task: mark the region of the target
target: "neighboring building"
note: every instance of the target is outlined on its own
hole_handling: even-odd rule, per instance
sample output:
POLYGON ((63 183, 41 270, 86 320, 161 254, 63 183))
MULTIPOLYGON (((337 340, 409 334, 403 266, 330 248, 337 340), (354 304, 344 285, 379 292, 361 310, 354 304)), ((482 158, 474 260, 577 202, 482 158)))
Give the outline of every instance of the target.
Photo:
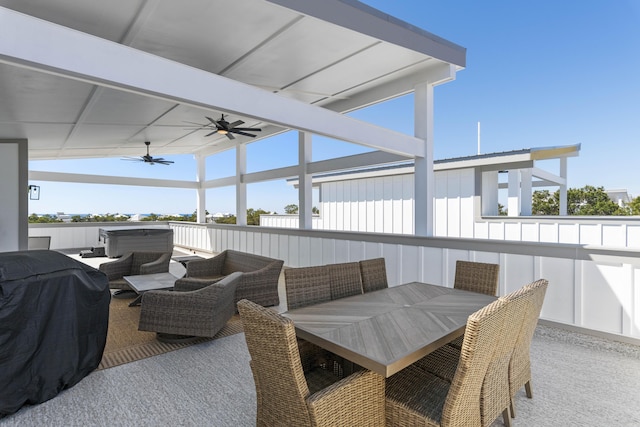
POLYGON ((615 202, 618 206, 622 207, 627 204, 633 199, 628 193, 626 189, 618 189, 616 190, 605 190, 605 192, 611 200, 615 202))
MULTIPOLYGON (((537 187, 559 187, 563 195, 561 207, 566 215, 566 194, 567 158, 577 156, 580 149, 580 144, 571 146, 535 148, 434 161, 435 179, 434 236, 465 237, 475 237, 475 221, 484 216, 498 216, 499 191, 506 190, 505 201, 510 216, 531 216, 532 190, 537 187), (559 174, 538 168, 535 162, 556 159, 560 161, 559 174), (506 175, 506 181, 501 183, 499 177, 502 173, 506 175)), ((313 185, 320 188, 320 218, 314 220, 313 227, 319 229, 406 234, 414 234, 414 170, 413 161, 394 164, 313 176, 313 185)), ((286 215, 262 215, 260 225, 282 227, 297 227, 286 215)), ((290 180, 290 184, 297 185, 297 180, 290 180)))

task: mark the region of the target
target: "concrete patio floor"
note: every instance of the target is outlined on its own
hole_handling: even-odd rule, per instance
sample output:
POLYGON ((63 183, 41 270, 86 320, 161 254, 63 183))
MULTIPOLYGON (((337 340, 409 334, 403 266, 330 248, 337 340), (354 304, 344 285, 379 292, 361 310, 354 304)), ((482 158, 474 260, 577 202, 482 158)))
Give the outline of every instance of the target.
MULTIPOLYGON (((17 413, 0 420, 0 426, 248 426, 255 425, 255 389, 249 366, 249 356, 243 334, 239 334, 93 373, 74 386, 44 404, 24 407, 17 413)), ((523 389, 517 394, 515 426, 640 426, 640 347, 546 326, 538 326, 532 343, 533 399, 527 399, 523 389)), ((504 425, 499 417, 492 426, 504 425)))

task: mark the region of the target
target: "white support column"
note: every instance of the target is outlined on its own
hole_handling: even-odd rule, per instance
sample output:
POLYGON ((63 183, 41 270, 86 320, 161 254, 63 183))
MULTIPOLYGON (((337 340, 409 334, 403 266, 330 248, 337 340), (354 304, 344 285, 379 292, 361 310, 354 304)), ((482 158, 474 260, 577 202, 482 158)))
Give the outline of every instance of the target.
POLYGON ((498 175, 498 171, 486 171, 482 173, 481 216, 498 216, 498 205, 499 201, 498 188, 499 180, 498 175))
POLYGON ((520 170, 516 169, 514 170, 509 170, 508 175, 508 216, 519 216, 520 212, 520 170))
POLYGON ((433 208, 434 190, 433 153, 433 84, 427 83, 421 83, 415 87, 414 98, 414 132, 416 137, 424 141, 424 157, 415 157, 414 186, 415 190, 414 213, 414 224, 415 234, 421 236, 433 236, 433 208))
POLYGON ((246 185, 243 181, 243 177, 246 172, 246 144, 238 144, 236 147, 236 224, 246 226, 247 224, 247 196, 246 185))
POLYGON ((532 169, 528 168, 521 170, 520 197, 520 216, 531 216, 532 212, 532 169))
POLYGON ((307 132, 298 132, 299 146, 299 186, 298 190, 299 204, 299 228, 304 229, 312 229, 312 177, 307 170, 307 166, 312 160, 312 134, 307 132))
POLYGON ((566 180, 567 178, 567 158, 563 156, 560 160, 560 177, 564 179, 564 184, 561 184, 559 188, 559 216, 566 216, 568 211, 568 197, 566 180))
POLYGON ((195 155, 196 167, 196 179, 198 187, 196 191, 197 195, 196 221, 199 223, 206 223, 206 190, 203 185, 206 179, 206 157, 202 155, 195 155))

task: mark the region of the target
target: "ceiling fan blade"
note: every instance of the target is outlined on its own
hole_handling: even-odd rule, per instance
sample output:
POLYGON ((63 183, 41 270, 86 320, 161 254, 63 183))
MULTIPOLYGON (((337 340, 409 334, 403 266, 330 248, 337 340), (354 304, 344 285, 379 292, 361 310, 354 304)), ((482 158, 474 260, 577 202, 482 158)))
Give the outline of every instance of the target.
POLYGON ((260 128, 236 128, 238 127, 231 129, 234 131, 262 131, 262 129, 260 128))
POLYGON ((233 129, 229 131, 232 132, 236 134, 247 136, 252 138, 256 136, 257 135, 250 134, 245 132, 239 131, 235 129, 233 129))
POLYGON ((235 128, 235 127, 240 125, 244 123, 244 121, 240 120, 238 120, 234 122, 229 124, 228 127, 231 128, 235 128))
POLYGON ((224 135, 226 135, 228 139, 232 140, 236 138, 231 134, 233 133, 229 132, 224 135))
POLYGON ((210 133, 205 135, 205 137, 207 137, 217 133, 217 129, 215 130, 214 131, 210 133))
POLYGON ((215 125, 218 123, 213 119, 211 117, 205 116, 205 118, 206 118, 215 125))
POLYGON ((125 158, 121 158, 121 160, 130 161, 142 161, 144 160, 138 157, 123 157, 125 158))
POLYGON ((199 127, 206 126, 206 124, 203 124, 205 125, 199 123, 188 121, 184 121, 182 122, 187 123, 199 126, 199 127))

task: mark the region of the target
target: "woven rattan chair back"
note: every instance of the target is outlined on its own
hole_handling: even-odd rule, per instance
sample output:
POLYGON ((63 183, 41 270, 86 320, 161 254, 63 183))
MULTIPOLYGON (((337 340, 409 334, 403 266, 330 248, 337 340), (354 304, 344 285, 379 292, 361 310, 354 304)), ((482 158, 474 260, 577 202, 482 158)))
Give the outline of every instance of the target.
POLYGON ((363 260, 359 262, 360 270, 362 281, 363 290, 365 293, 377 290, 388 288, 385 260, 384 258, 377 258, 375 259, 363 260))
POLYGON ((509 366, 509 383, 510 395, 512 404, 511 409, 513 415, 515 416, 515 411, 513 405, 513 399, 518 390, 525 386, 527 397, 532 398, 531 380, 530 349, 533 336, 541 310, 548 285, 548 280, 544 279, 540 279, 522 287, 521 289, 504 297, 507 300, 526 299, 526 306, 522 326, 519 331, 509 366))
POLYGON ((258 405, 257 426, 310 426, 311 422, 305 399, 309 393, 298 351, 293 321, 281 316, 274 311, 263 307, 247 300, 240 300, 237 305, 243 324, 246 342, 251 356, 251 367, 255 382, 258 405))
POLYGON ((458 260, 456 263, 456 267, 454 283, 454 288, 464 290, 495 296, 498 290, 499 276, 499 265, 494 264, 474 262, 458 260))
POLYGON ((343 263, 329 264, 323 267, 329 272, 329 278, 331 295, 331 299, 334 300, 354 295, 363 294, 362 285, 360 272, 360 268, 358 262, 351 262, 349 263, 343 263))
POLYGON ((509 411, 511 400, 509 389, 509 364, 523 324, 528 302, 527 294, 514 295, 517 291, 502 299, 506 302, 505 326, 503 332, 497 341, 483 383, 481 395, 481 405, 482 425, 486 427, 492 424, 497 417, 502 414, 504 425, 509 427, 511 417, 509 411))
POLYGON ((285 287, 287 299, 287 308, 290 310, 331 300, 331 292, 329 271, 323 266, 313 266, 315 267, 290 268, 284 270, 285 282, 285 287))
POLYGON ((171 255, 171 253, 163 252, 132 252, 132 258, 131 271, 129 275, 137 275, 142 274, 141 269, 141 265, 149 263, 155 261, 162 258, 163 266, 166 262, 166 268, 165 272, 169 270, 169 266, 171 255))
POLYGON ((503 300, 498 300, 469 316, 464 336, 464 340, 457 369, 452 381, 442 412, 442 418, 441 425, 446 426, 481 425, 480 399, 483 382, 493 355, 496 344, 500 342, 504 329, 504 325, 507 312, 507 305, 503 300))

